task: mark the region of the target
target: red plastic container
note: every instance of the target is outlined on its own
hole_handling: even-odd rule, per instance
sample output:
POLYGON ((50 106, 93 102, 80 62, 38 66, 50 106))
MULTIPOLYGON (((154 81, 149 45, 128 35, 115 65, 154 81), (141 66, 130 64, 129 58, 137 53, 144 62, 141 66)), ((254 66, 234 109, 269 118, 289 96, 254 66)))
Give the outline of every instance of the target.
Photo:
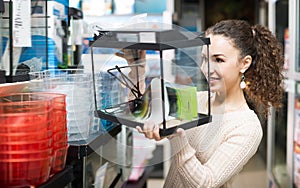
POLYGON ((51 110, 53 106, 53 101, 51 98, 47 97, 44 95, 39 95, 35 93, 10 93, 12 94, 7 94, 0 96, 0 113, 14 113, 12 114, 19 113, 38 112, 51 110))
POLYGON ((48 139, 36 141, 25 141, 7 142, 2 142, 0 146, 0 152, 3 151, 10 151, 27 150, 27 151, 34 150, 40 150, 52 148, 52 138, 50 139, 48 139))
POLYGON ((49 98, 52 100, 53 104, 53 109, 58 110, 66 110, 66 95, 61 93, 42 92, 35 92, 34 94, 44 97, 49 98))
MULTIPOLYGON (((21 130, 17 133, 0 133, 0 143, 5 142, 9 142, 24 141, 28 142, 32 141, 36 141, 48 139, 51 139, 52 135, 53 137, 52 130, 47 129, 43 129, 39 131, 27 132, 21 132, 21 130)), ((1 150, 0 152, 1 154, 1 150)))
POLYGON ((67 131, 60 131, 53 134, 53 143, 59 142, 62 141, 66 141, 67 143, 68 139, 68 136, 67 131))
POLYGON ((41 158, 45 158, 53 156, 53 149, 51 148, 43 150, 27 150, 9 151, 1 151, 0 154, 0 160, 7 159, 11 160, 16 159, 32 159, 41 158))
POLYGON ((67 130, 67 114, 66 116, 67 112, 66 111, 58 110, 53 110, 52 117, 53 122, 52 126, 52 130, 55 132, 57 132, 67 130))
POLYGON ((51 125, 51 121, 49 119, 50 117, 48 112, 43 112, 45 113, 25 113, 21 115, 16 115, 18 114, 12 115, 7 116, 9 115, 0 114, 0 132, 3 133, 11 133, 28 132, 39 131, 43 129, 50 129, 51 125))
POLYGON ((67 140, 62 140, 54 142, 53 143, 53 147, 54 151, 59 148, 66 147, 68 144, 67 140))
POLYGON ((24 102, 20 102, 12 103, 14 102, 8 103, 1 103, 0 101, 0 113, 3 114, 19 114, 35 112, 40 112, 52 110, 52 105, 50 102, 52 101, 33 101, 31 102, 28 101, 24 102))
POLYGON ((66 95, 64 94, 56 93, 42 92, 38 92, 37 94, 51 98, 51 99, 53 103, 53 109, 51 115, 52 125, 51 125, 53 132, 63 131, 67 130, 67 120, 66 101, 66 95))
POLYGON ((53 129, 52 129, 54 134, 60 132, 67 132, 68 128, 67 130, 67 120, 66 122, 53 125, 53 129))
POLYGON ((0 163, 0 186, 3 187, 15 186, 16 187, 35 186, 43 183, 47 181, 49 178, 51 167, 52 161, 52 157, 46 157, 48 158, 23 159, 5 160, 1 160, 0 163))
POLYGON ((38 122, 42 124, 47 122, 51 120, 50 117, 52 110, 53 106, 53 102, 52 98, 48 97, 45 95, 39 95, 35 93, 10 93, 12 94, 7 94, 0 96, 0 125, 10 125, 8 126, 17 125, 27 124, 29 125, 34 124, 38 122))
POLYGON ((66 95, 55 93, 38 93, 16 93, 0 96, 0 187, 5 187, 12 186, 16 187, 35 186, 43 183, 48 180, 51 169, 54 174, 65 167, 68 145, 67 122, 66 99, 66 95))
POLYGON ((48 94, 52 96, 53 98, 53 106, 54 110, 61 110, 65 111, 66 109, 66 96, 65 94, 55 93, 46 93, 44 94, 48 94))
POLYGON ((65 110, 53 110, 52 114, 53 116, 53 118, 52 118, 56 123, 65 122, 67 118, 67 111, 65 110))
POLYGON ((53 160, 52 164, 51 173, 55 173, 60 171, 64 169, 66 164, 66 160, 68 148, 70 146, 66 145, 68 146, 65 146, 61 148, 55 149, 53 156, 53 160))

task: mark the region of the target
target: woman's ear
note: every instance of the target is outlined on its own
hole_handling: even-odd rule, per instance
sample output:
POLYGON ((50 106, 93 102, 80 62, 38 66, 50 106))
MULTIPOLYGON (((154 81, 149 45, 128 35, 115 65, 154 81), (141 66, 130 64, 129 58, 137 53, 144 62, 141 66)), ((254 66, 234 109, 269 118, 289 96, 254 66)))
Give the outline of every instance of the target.
POLYGON ((250 66, 252 62, 252 57, 249 55, 245 56, 242 60, 241 65, 240 69, 241 67, 240 71, 241 73, 245 73, 246 71, 250 66))

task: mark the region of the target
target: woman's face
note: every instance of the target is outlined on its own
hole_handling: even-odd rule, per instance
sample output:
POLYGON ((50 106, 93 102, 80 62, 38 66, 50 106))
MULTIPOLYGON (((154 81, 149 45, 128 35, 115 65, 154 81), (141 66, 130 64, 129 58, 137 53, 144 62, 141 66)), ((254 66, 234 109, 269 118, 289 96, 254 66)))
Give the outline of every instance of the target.
POLYGON ((209 35, 210 40, 211 44, 209 47, 209 55, 207 55, 207 50, 205 47, 202 54, 204 59, 203 60, 202 68, 201 68, 204 73, 206 77, 208 77, 207 68, 207 60, 209 57, 210 69, 210 88, 212 92, 222 92, 229 93, 239 88, 241 77, 240 73, 241 69, 239 61, 240 59, 240 51, 232 45, 231 41, 227 38, 221 35, 209 35))

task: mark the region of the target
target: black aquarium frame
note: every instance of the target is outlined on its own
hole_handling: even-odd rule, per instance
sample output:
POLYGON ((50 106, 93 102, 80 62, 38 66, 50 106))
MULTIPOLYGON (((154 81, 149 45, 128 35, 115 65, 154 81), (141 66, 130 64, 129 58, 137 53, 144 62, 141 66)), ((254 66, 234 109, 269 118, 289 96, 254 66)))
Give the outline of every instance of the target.
MULTIPOLYGON (((162 92, 162 100, 164 101, 165 98, 163 90, 164 86, 163 53, 164 50, 176 49, 200 46, 207 45, 207 54, 209 54, 210 39, 205 37, 201 36, 201 34, 193 34, 191 38, 190 31, 180 31, 173 29, 168 29, 166 30, 119 30, 105 31, 101 30, 98 35, 95 35, 92 41, 90 41, 91 58, 92 66, 94 88, 95 110, 96 108, 95 116, 122 125, 124 125, 135 128, 133 127, 139 126, 143 127, 143 123, 130 118, 126 118, 126 116, 119 116, 113 113, 108 113, 105 109, 99 110, 97 106, 97 101, 95 77, 95 69, 93 53, 93 47, 108 48, 122 49, 143 50, 154 50, 159 52, 160 60, 160 70, 161 74, 160 76, 162 92), (124 34, 134 34, 138 37, 141 32, 150 32, 155 33, 155 42, 123 41, 119 41, 117 36, 119 33, 124 34)), ((198 113, 198 117, 192 120, 187 122, 183 122, 177 125, 168 128, 165 115, 165 107, 166 106, 162 105, 163 117, 163 122, 161 127, 159 131, 161 136, 166 136, 174 133, 177 128, 189 129, 198 126, 211 122, 212 118, 211 112, 210 95, 211 95, 209 82, 210 76, 208 75, 207 80, 208 78, 207 90, 208 110, 207 114, 198 113)), ((210 72, 209 61, 207 64, 207 71, 209 75, 210 72)))

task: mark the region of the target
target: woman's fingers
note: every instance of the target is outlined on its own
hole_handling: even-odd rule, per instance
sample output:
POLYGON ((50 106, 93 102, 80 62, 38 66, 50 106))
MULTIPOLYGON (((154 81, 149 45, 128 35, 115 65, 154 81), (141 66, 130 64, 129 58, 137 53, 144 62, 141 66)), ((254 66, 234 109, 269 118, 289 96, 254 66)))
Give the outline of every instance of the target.
POLYGON ((155 127, 155 123, 151 122, 147 122, 147 120, 144 124, 143 129, 144 133, 147 138, 152 139, 153 137, 153 131, 155 127))
MULTIPOLYGON (((159 126, 152 122, 145 122, 145 123, 142 129, 140 126, 137 126, 136 128, 139 133, 140 133, 144 134, 146 138, 152 139, 156 139, 154 140, 158 141, 164 138, 160 136, 159 131, 159 126)), ((178 136, 181 137, 185 136, 185 132, 184 129, 180 128, 176 129, 175 133, 166 137, 169 139, 171 139, 178 136)))
POLYGON ((139 133, 143 133, 143 131, 141 127, 140 126, 136 126, 136 128, 139 133))
POLYGON ((139 133, 140 133, 144 134, 146 138, 153 139, 155 139, 157 141, 163 139, 160 136, 159 132, 159 128, 155 123, 151 122, 145 122, 145 123, 142 129, 140 126, 137 126, 136 128, 139 133))
POLYGON ((168 139, 171 139, 178 136, 181 137, 185 136, 185 132, 184 129, 180 128, 176 129, 176 131, 171 135, 167 136, 168 139))
POLYGON ((179 127, 176 131, 176 134, 179 136, 184 136, 185 134, 185 133, 184 129, 180 128, 179 127))
POLYGON ((159 126, 155 126, 154 130, 153 131, 153 138, 157 141, 161 140, 162 139, 159 133, 159 126))

